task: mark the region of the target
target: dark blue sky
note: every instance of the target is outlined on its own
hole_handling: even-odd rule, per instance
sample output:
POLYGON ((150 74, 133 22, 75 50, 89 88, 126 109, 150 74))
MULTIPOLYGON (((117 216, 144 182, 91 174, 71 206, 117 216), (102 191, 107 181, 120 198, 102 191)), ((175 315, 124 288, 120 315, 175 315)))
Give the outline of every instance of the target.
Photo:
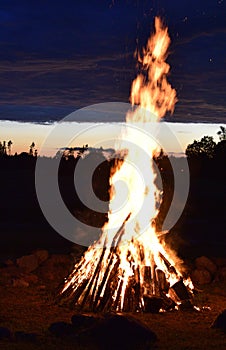
POLYGON ((132 55, 137 46, 144 45, 152 28, 155 15, 161 15, 168 26, 172 42, 168 61, 171 66, 170 81, 177 90, 179 101, 171 120, 191 122, 226 122, 226 101, 225 97, 226 83, 226 4, 223 0, 189 1, 168 0, 142 1, 83 1, 67 0, 63 1, 1 0, 0 7, 0 119, 42 121, 62 118, 75 109, 94 103, 114 101, 128 102, 131 82, 136 73, 136 63, 132 55))

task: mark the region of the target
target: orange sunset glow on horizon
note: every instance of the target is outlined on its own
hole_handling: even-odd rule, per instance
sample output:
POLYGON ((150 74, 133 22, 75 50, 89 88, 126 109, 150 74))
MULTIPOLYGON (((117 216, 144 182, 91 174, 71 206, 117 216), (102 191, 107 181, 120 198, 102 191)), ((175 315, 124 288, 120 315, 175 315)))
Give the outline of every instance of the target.
MULTIPOLYGON (((39 155, 43 143, 58 123, 48 124, 42 124, 26 123, 7 121, 0 121, 0 141, 6 140, 7 142, 12 139, 12 154, 16 153, 27 152, 31 143, 34 142, 39 155)), ((45 150, 45 156, 54 156, 59 148, 68 147, 82 147, 85 143, 92 147, 101 147, 101 141, 103 140, 106 145, 106 138, 115 139, 119 130, 118 128, 112 128, 113 123, 79 123, 73 122, 74 128, 77 132, 70 145, 64 144, 64 143, 60 136, 57 138, 52 140, 49 148, 45 150), (101 125, 101 134, 99 134, 97 125, 101 125)), ((188 144, 201 138, 206 135, 213 136, 216 141, 218 141, 217 132, 222 124, 213 124, 205 123, 201 124, 187 123, 166 123, 174 133, 181 147, 179 148, 169 144, 168 147, 169 152, 178 153, 184 152, 188 144)), ((71 127, 70 123, 61 123, 61 130, 66 133, 71 127)), ((109 142, 108 147, 112 146, 111 142, 109 142)))

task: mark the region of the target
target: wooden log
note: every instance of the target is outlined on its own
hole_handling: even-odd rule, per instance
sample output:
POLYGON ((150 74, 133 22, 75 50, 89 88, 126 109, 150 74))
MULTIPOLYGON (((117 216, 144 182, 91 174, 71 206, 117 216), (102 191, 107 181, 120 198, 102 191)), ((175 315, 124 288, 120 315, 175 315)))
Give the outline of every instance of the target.
POLYGON ((110 250, 109 257, 109 261, 105 271, 104 276, 98 289, 95 300, 93 302, 93 310, 97 309, 98 304, 98 300, 106 283, 106 281, 109 276, 109 271, 114 259, 114 255, 117 254, 117 247, 124 233, 125 225, 126 223, 129 219, 131 215, 131 213, 129 213, 123 223, 119 229, 116 233, 114 237, 112 242, 112 246, 110 250))
POLYGON ((176 304, 177 305, 175 301, 174 301, 163 293, 162 294, 161 296, 163 301, 162 308, 163 310, 168 311, 175 309, 176 304))
POLYGON ((158 313, 162 307, 163 303, 163 299, 159 297, 153 296, 145 295, 143 296, 144 304, 144 310, 145 312, 154 313, 158 313))
POLYGON ((112 246, 115 247, 119 245, 117 244, 119 244, 122 237, 123 236, 126 222, 128 221, 131 215, 131 213, 129 213, 126 218, 123 222, 121 226, 116 233, 114 237, 112 242, 112 246))
POLYGON ((134 276, 131 276, 128 281, 128 283, 125 292, 124 300, 123 311, 126 312, 134 312, 135 310, 135 292, 134 287, 133 289, 135 283, 134 276))
POLYGON ((68 298, 69 302, 71 298, 71 300, 70 304, 73 305, 75 305, 78 301, 80 297, 84 291, 89 281, 88 279, 84 279, 84 281, 74 290, 72 286, 70 287, 69 287, 72 292, 71 296, 70 294, 70 299, 68 298))
POLYGON ((135 311, 136 311, 140 310, 141 306, 141 293, 140 276, 140 270, 138 267, 134 272, 134 276, 135 282, 134 287, 133 285, 135 296, 134 294, 135 302, 135 311))
POLYGON ((158 296, 160 295, 157 281, 156 276, 156 266, 157 268, 154 258, 154 254, 152 254, 151 263, 151 279, 152 291, 152 295, 154 296, 158 296))
POLYGON ((188 311, 193 310, 194 310, 194 306, 191 301, 190 299, 188 300, 183 300, 179 306, 179 310, 183 311, 190 310, 188 311))
POLYGON ((184 284, 183 280, 181 279, 173 285, 170 289, 172 289, 176 294, 179 300, 181 301, 190 299, 191 297, 190 293, 189 293, 187 288, 184 284))
POLYGON ((94 301, 93 302, 93 310, 96 310, 98 305, 100 296, 106 283, 107 279, 109 276, 109 272, 112 264, 114 260, 114 257, 117 251, 117 247, 112 247, 109 254, 109 261, 107 267, 106 267, 104 275, 99 287, 94 301))
POLYGON ((149 286, 150 284, 152 279, 151 268, 150 266, 144 266, 143 269, 144 282, 148 284, 149 286))
POLYGON ((105 292, 103 297, 99 299, 99 303, 95 311, 99 313, 100 312, 107 313, 105 312, 110 312, 112 311, 113 299, 114 290, 111 285, 110 282, 106 287, 105 292))
POLYGON ((96 311, 99 312, 107 312, 112 310, 113 302, 113 296, 115 292, 115 289, 117 285, 118 277, 118 267, 120 262, 118 258, 118 260, 112 270, 108 279, 104 294, 102 298, 102 300, 100 300, 98 306, 97 304, 96 311))
POLYGON ((98 273, 101 268, 102 261, 106 250, 106 248, 103 248, 102 252, 96 267, 92 278, 90 279, 84 296, 81 306, 83 308, 85 304, 90 293, 90 291, 93 285, 94 282, 95 284, 95 279, 96 281, 98 277, 98 273))
POLYGON ((169 289, 170 285, 169 282, 167 282, 165 275, 165 274, 162 270, 157 268, 155 272, 156 272, 156 278, 158 285, 158 287, 160 295, 163 293, 167 293, 169 289))
POLYGON ((164 261, 165 265, 167 267, 168 271, 172 266, 171 264, 165 256, 160 252, 159 253, 160 258, 164 261))
POLYGON ((117 311, 122 311, 121 308, 120 302, 121 300, 120 301, 121 297, 121 293, 123 284, 123 280, 121 280, 119 286, 116 298, 113 304, 113 309, 117 311))

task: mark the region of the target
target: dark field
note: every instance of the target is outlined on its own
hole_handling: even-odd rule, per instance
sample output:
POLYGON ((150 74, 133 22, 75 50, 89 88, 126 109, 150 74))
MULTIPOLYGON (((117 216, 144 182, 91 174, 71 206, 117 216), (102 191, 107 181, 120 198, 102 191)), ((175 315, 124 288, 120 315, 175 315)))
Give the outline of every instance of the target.
MULTIPOLYGON (((0 157, 0 184, 1 188, 0 213, 0 242, 1 273, 0 282, 0 326, 7 327, 13 332, 20 331, 36 334, 36 341, 18 339, 0 340, 0 348, 5 349, 96 349, 95 344, 88 337, 85 342, 78 339, 55 338, 48 330, 51 323, 59 321, 69 322, 75 311, 65 306, 60 305, 55 301, 59 285, 68 274, 69 270, 62 271, 62 266, 51 271, 57 278, 43 278, 43 270, 38 277, 37 281, 26 286, 13 286, 11 280, 20 272, 12 270, 7 276, 4 260, 11 259, 15 267, 15 259, 23 255, 27 255, 38 249, 46 249, 51 254, 59 254, 67 256, 75 249, 75 245, 59 235, 47 222, 44 217, 38 203, 35 190, 35 157, 17 157, 0 157)), ((188 199, 183 214, 167 236, 166 241, 178 254, 183 260, 188 270, 192 272, 195 258, 204 255, 212 259, 226 258, 226 237, 225 233, 226 223, 225 219, 226 207, 225 164, 219 159, 194 159, 189 161, 190 173, 190 189, 188 199)), ((226 308, 226 281, 215 278, 209 283, 198 287, 199 291, 195 296, 194 303, 201 308, 200 312, 194 310, 174 311, 157 314, 139 313, 132 316, 142 321, 156 333, 158 340, 152 348, 157 349, 226 349, 226 338, 225 334, 210 327, 217 315, 226 308)), ((99 165, 93 176, 93 187, 97 196, 106 202, 106 213, 100 214, 84 206, 73 188, 73 175, 76 170, 76 163, 74 159, 62 160, 58 175, 61 193, 68 210, 82 222, 101 228, 106 221, 109 195, 108 179, 113 161, 109 162, 99 153, 89 154, 90 162, 98 156, 99 165)), ((157 165, 164 169, 162 175, 164 195, 157 224, 160 228, 170 204, 174 185, 169 162, 167 156, 157 160, 157 165)), ((54 159, 42 159, 46 162, 54 162, 54 159)), ((84 188, 86 185, 86 177, 84 173, 84 188)), ((180 168, 180 158, 178 158, 178 168, 180 168)), ((86 248, 79 248, 80 252, 86 248)))
MULTIPOLYGON (((0 291, 1 325, 7 327, 13 332, 20 331, 27 333, 35 333, 36 337, 35 341, 31 340, 0 340, 0 347, 7 350, 26 349, 86 349, 98 349, 92 339, 86 338, 82 340, 77 338, 72 340, 65 337, 56 337, 50 333, 48 329, 51 323, 59 321, 70 322, 71 317, 75 312, 69 308, 60 306, 54 302, 55 290, 54 291, 55 283, 43 290, 37 285, 26 288, 22 287, 3 286, 1 278, 0 291)), ((192 349, 196 350, 215 349, 224 350, 226 346, 226 334, 210 327, 220 311, 225 310, 226 300, 225 284, 212 283, 196 296, 196 305, 203 307, 210 307, 210 309, 204 309, 200 311, 175 311, 157 314, 133 314, 132 316, 146 324, 156 334, 158 339, 153 347, 147 349, 172 350, 192 349)), ((111 336, 117 337, 117 333, 111 336)))
MULTIPOLYGON (((73 244, 58 234, 49 224, 42 213, 37 199, 35 187, 35 157, 0 157, 0 227, 1 239, 0 252, 1 256, 9 256, 21 255, 37 248, 44 248, 59 252, 69 251, 73 244)), ((200 255, 221 256, 226 254, 226 237, 225 233, 226 225, 226 186, 225 181, 226 175, 225 156, 221 159, 189 159, 190 175, 190 186, 188 198, 182 215, 167 236, 167 241, 178 253, 183 258, 193 258, 200 255)), ((103 201, 107 213, 96 212, 81 202, 74 188, 74 176, 77 161, 73 159, 63 160, 59 169, 59 186, 62 197, 67 208, 79 221, 100 229, 107 220, 109 181, 110 169, 115 160, 107 161, 100 151, 87 156, 90 163, 99 164, 92 177, 93 189, 96 196, 103 201)), ((164 169, 161 173, 163 186, 163 198, 157 223, 159 231, 170 206, 174 189, 174 180, 170 163, 167 156, 156 160, 159 168, 164 169)), ((86 189, 88 175, 84 173, 80 182, 82 188, 86 189)), ((43 164, 55 162, 55 159, 43 158, 43 164)), ((179 157, 176 161, 179 174, 181 168, 179 157)), ((183 182, 183 173, 179 175, 183 182)), ((88 189, 86 195, 87 199, 89 195, 88 189)))

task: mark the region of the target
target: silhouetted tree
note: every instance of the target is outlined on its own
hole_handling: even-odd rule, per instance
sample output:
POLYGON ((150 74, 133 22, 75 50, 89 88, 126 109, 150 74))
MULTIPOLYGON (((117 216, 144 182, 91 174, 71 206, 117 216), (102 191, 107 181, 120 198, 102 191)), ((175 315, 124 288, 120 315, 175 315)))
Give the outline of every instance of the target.
POLYGON ((3 154, 7 155, 5 154, 7 154, 6 145, 6 141, 3 141, 3 154))
POLYGON ((6 141, 1 142, 0 140, 0 156, 7 155, 6 141))
POLYGON ((67 160, 70 154, 69 150, 67 149, 65 149, 63 153, 63 158, 67 160))
POLYGON ((226 128, 222 126, 220 126, 220 131, 217 132, 217 136, 218 134, 219 136, 220 141, 226 140, 226 128))
POLYGON ((215 148, 215 157, 220 158, 223 162, 226 158, 226 139, 221 140, 223 141, 218 142, 215 148))
POLYGON ((83 146, 81 150, 80 148, 79 156, 82 156, 88 149, 88 144, 84 145, 83 146))
POLYGON ((30 144, 29 155, 33 156, 34 154, 34 150, 35 144, 33 141, 31 145, 30 144))
POLYGON ((214 141, 212 136, 204 136, 200 141, 194 140, 194 142, 193 143, 188 145, 185 152, 188 158, 203 156, 207 158, 212 158, 214 157, 216 144, 214 141))
POLYGON ((63 155, 63 151, 59 149, 56 153, 54 157, 56 159, 58 159, 62 158, 63 155))
POLYGON ((9 140, 7 144, 8 151, 8 155, 12 156, 11 155, 11 150, 13 142, 10 140, 9 140))

